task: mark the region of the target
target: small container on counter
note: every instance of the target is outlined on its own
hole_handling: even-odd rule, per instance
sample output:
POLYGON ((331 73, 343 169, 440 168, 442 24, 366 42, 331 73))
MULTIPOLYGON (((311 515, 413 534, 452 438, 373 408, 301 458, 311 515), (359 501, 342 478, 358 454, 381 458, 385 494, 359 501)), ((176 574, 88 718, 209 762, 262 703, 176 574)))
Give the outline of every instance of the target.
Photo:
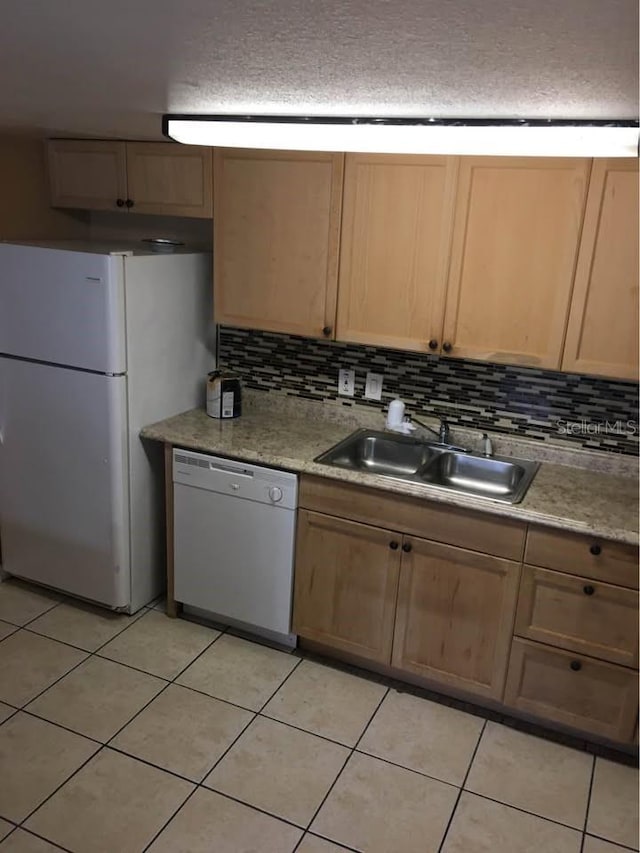
POLYGON ((206 400, 206 412, 210 417, 219 419, 236 418, 241 415, 242 405, 242 394, 240 377, 233 372, 218 369, 208 373, 206 400))

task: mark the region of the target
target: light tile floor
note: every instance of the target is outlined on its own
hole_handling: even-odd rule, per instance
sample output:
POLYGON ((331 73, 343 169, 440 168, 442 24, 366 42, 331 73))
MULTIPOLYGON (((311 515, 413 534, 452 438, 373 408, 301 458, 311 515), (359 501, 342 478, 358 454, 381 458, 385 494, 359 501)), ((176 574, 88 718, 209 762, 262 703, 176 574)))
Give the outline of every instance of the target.
POLYGON ((155 602, 132 617, 111 614, 17 582, 0 583, 0 853, 143 853, 336 853, 345 849, 381 853, 611 853, 638 849, 638 771, 437 703, 325 665, 182 620, 169 620, 155 602))

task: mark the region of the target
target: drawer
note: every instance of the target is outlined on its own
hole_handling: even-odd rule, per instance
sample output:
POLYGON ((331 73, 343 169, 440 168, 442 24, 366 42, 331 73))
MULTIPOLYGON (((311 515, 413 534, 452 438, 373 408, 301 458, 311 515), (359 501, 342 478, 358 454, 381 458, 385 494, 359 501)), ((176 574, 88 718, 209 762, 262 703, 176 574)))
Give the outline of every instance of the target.
POLYGON ((525 562, 541 567, 554 569, 576 575, 605 581, 638 590, 638 547, 548 528, 530 527, 527 537, 525 556, 525 562))
POLYGON ((556 722, 619 742, 630 742, 633 736, 638 708, 638 675, 632 670, 521 639, 514 639, 512 647, 504 699, 505 705, 538 717, 556 722))
POLYGON ((639 597, 637 592, 624 588, 571 575, 524 565, 518 603, 515 632, 520 636, 630 667, 636 667, 638 663, 638 615, 639 597))
POLYGON ((511 519, 501 518, 478 512, 470 511, 414 497, 394 494, 380 490, 335 481, 324 477, 304 476, 300 480, 299 505, 303 508, 413 535, 423 538, 518 561, 522 559, 526 525, 511 519))

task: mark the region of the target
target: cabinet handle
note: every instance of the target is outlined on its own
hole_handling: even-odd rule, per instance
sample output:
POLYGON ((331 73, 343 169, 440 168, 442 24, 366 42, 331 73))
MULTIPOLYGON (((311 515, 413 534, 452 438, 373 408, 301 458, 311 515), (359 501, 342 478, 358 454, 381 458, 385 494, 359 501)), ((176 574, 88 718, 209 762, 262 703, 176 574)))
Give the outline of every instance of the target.
POLYGON ((572 660, 570 664, 570 666, 571 670, 576 672, 581 670, 582 666, 581 662, 577 660, 572 660))
POLYGON ((116 203, 117 207, 121 208, 122 207, 126 204, 125 203, 124 199, 120 198, 119 197, 116 201, 116 203))
POLYGON ((323 327, 322 332, 323 336, 328 337, 331 335, 332 331, 332 327, 328 325, 323 327))
POLYGON ((389 548, 392 550, 397 550, 399 546, 399 544, 397 541, 393 540, 389 543, 389 548))
POLYGON ((592 544, 589 550, 591 554, 597 556, 601 553, 601 546, 597 544, 592 544))
POLYGON ((126 207, 130 209, 131 208, 134 206, 134 201, 130 199, 127 199, 125 202, 126 207))
POLYGON ((405 542, 402 546, 402 550, 406 553, 408 553, 412 551, 412 547, 411 543, 405 542))
POLYGON ((431 351, 436 350, 438 347, 438 342, 436 339, 432 339, 428 341, 428 346, 431 351))
POLYGON ((445 341, 442 346, 443 352, 447 353, 451 352, 452 348, 453 348, 451 343, 447 341, 445 341))
POLYGON ((590 585, 584 585, 583 590, 584 594, 588 596, 592 596, 595 592, 595 590, 594 586, 590 585))

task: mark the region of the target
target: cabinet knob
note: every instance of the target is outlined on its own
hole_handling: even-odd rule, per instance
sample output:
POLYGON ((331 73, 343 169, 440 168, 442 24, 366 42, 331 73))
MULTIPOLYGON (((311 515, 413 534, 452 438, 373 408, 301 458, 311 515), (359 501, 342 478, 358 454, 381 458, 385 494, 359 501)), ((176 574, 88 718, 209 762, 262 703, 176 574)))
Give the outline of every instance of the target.
POLYGON ((393 540, 389 543, 389 548, 392 550, 397 550, 399 546, 399 544, 397 541, 393 540))
POLYGON ((122 207, 126 204, 125 203, 124 199, 120 198, 119 197, 116 201, 116 203, 117 207, 121 208, 122 207))
POLYGON ((402 550, 406 553, 408 553, 412 551, 412 547, 411 543, 405 542, 402 546, 402 550))
POLYGON ((592 596, 595 592, 595 590, 594 586, 590 585, 584 585, 583 590, 584 594, 588 596, 592 596))
POLYGON ((453 348, 451 343, 447 341, 445 341, 442 346, 443 352, 447 353, 451 352, 452 348, 453 348))
POLYGON ((601 546, 597 544, 592 544, 589 549, 591 554, 596 556, 600 554, 602 549, 601 550, 601 546))
POLYGON ((438 347, 438 342, 436 339, 433 339, 429 340, 428 345, 429 349, 433 351, 437 349, 438 347))
POLYGON ((323 327, 322 332, 322 333, 325 337, 329 337, 332 333, 332 327, 328 325, 323 327))
POLYGON ((582 667, 582 663, 580 661, 576 660, 572 660, 570 664, 570 667, 572 671, 580 671, 582 667))
POLYGON ((126 207, 130 209, 131 208, 134 206, 134 201, 130 199, 127 199, 125 202, 126 207))

